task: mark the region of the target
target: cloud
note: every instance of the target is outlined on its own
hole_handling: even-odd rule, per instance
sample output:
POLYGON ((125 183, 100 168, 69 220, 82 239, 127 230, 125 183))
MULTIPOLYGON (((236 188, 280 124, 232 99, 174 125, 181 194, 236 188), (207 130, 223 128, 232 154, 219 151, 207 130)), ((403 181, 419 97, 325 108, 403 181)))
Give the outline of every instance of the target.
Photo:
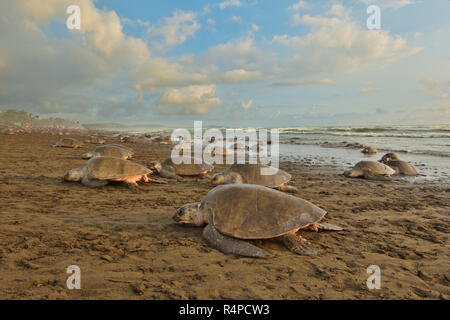
POLYGON ((207 24, 213 26, 217 25, 216 24, 216 21, 214 19, 210 18, 207 19, 207 24))
POLYGON ((423 94, 432 96, 439 99, 446 99, 449 97, 450 89, 450 81, 445 82, 440 82, 433 79, 429 77, 424 77, 420 82, 421 87, 417 90, 417 92, 423 94))
POLYGON ((367 5, 371 5, 374 4, 378 5, 382 9, 386 8, 387 9, 397 9, 405 6, 414 4, 418 2, 419 1, 413 0, 379 0, 375 2, 372 0, 358 0, 358 1, 367 5))
POLYGON ((366 87, 367 88, 363 88, 357 91, 358 94, 363 95, 369 95, 380 91, 380 88, 366 87))
POLYGON ((241 105, 242 109, 246 110, 245 111, 249 109, 252 105, 253 104, 253 100, 251 98, 247 103, 243 103, 242 101, 241 105))
POLYGON ((302 0, 299 0, 299 1, 291 5, 288 9, 293 11, 297 11, 301 9, 309 9, 309 5, 306 1, 302 0))
POLYGON ((212 107, 218 106, 222 104, 222 102, 216 95, 216 84, 211 84, 209 85, 200 85, 190 86, 179 89, 170 88, 164 91, 161 95, 158 101, 158 105, 157 109, 160 113, 172 115, 176 114, 195 115, 204 115, 208 113, 212 107))
POLYGON ((271 85, 277 87, 279 86, 284 87, 306 86, 309 85, 332 85, 336 83, 332 80, 328 79, 321 79, 319 80, 312 80, 306 81, 298 80, 288 81, 276 82, 271 85))
POLYGON ((231 20, 235 22, 239 22, 240 23, 242 22, 242 18, 239 16, 232 16, 231 20))
POLYGON ((220 9, 223 10, 228 7, 232 7, 230 6, 236 7, 240 7, 244 4, 239 0, 228 0, 219 4, 220 9))
POLYGON ((239 82, 252 81, 257 80, 262 78, 264 76, 259 72, 254 72, 248 71, 241 69, 237 69, 235 70, 231 70, 226 72, 222 74, 218 77, 219 81, 224 82, 235 83, 239 82))
POLYGON ((196 20, 197 14, 189 11, 175 10, 173 16, 164 18, 165 25, 160 27, 150 28, 149 31, 151 36, 163 36, 163 42, 153 42, 154 47, 159 50, 168 50, 172 48, 185 42, 187 38, 195 35, 196 31, 200 28, 200 24, 196 20))
POLYGON ((383 30, 366 30, 350 19, 347 10, 340 5, 333 5, 331 9, 324 15, 310 16, 312 15, 294 16, 295 23, 311 28, 310 32, 301 36, 275 35, 271 42, 283 45, 291 50, 293 58, 284 63, 283 69, 287 72, 291 70, 298 74, 307 75, 325 73, 351 73, 370 66, 376 66, 381 67, 404 57, 418 53, 422 48, 408 48, 406 39, 400 36, 393 36, 383 30))

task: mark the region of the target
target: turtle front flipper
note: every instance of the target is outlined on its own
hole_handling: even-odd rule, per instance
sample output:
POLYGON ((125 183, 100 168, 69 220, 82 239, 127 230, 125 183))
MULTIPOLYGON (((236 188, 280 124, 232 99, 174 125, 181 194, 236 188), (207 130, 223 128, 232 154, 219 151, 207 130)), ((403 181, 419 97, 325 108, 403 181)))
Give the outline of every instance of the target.
POLYGON ((297 193, 298 191, 298 189, 297 188, 292 186, 288 186, 284 184, 281 185, 276 188, 276 189, 283 192, 293 193, 297 193))
POLYGON ((248 257, 261 258, 265 258, 271 256, 268 252, 253 245, 245 241, 225 236, 219 233, 215 227, 210 223, 204 228, 203 232, 203 236, 206 241, 210 244, 224 253, 229 254, 234 254, 248 257))
POLYGON ((104 180, 92 179, 87 175, 82 179, 81 183, 86 186, 93 188, 96 187, 100 187, 104 186, 108 184, 108 181, 104 180))
POLYGON ((379 181, 390 181, 392 180, 390 176, 377 176, 373 175, 373 174, 370 169, 365 169, 363 170, 364 174, 364 178, 368 180, 379 181))
POLYGON ((318 253, 317 249, 307 240, 299 235, 295 234, 296 233, 291 232, 280 237, 280 239, 284 244, 290 251, 299 255, 311 256, 312 255, 317 255, 318 253))
POLYGON ((182 178, 181 177, 177 175, 175 169, 172 167, 164 167, 159 171, 159 175, 164 178, 171 179, 182 180, 182 178))
POLYGON ((343 229, 341 227, 326 223, 313 223, 301 229, 304 230, 311 230, 317 232, 320 230, 331 231, 342 231, 343 229))

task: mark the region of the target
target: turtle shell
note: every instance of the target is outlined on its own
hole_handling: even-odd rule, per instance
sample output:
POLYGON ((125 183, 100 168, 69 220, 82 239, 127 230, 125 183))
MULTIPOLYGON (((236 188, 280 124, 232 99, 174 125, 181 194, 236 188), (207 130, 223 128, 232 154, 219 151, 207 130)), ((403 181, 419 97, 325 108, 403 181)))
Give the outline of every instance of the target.
POLYGON ((122 148, 118 146, 108 145, 104 145, 106 146, 99 146, 94 149, 94 153, 96 153, 100 156, 104 156, 120 158, 128 157, 133 155, 133 152, 130 151, 126 149, 122 148))
POLYGON ((277 187, 283 184, 288 182, 291 178, 290 174, 280 169, 278 169, 276 173, 272 175, 265 175, 261 174, 261 168, 269 168, 269 166, 258 164, 232 164, 224 173, 225 175, 230 172, 238 173, 242 177, 243 183, 248 184, 255 184, 273 188, 277 187))
POLYGON ((145 167, 141 165, 128 160, 110 157, 96 157, 89 160, 87 164, 89 175, 92 179, 105 180, 125 178, 133 176, 143 175, 150 174, 152 171, 145 167))
POLYGON ((405 175, 414 176, 419 174, 419 170, 416 167, 409 163, 405 161, 401 160, 391 160, 385 163, 387 165, 392 168, 399 174, 405 175))
POLYGON ((223 185, 215 188, 208 193, 203 203, 204 208, 212 212, 213 226, 223 234, 241 239, 265 239, 274 238, 321 220, 325 216, 326 211, 303 199, 283 193, 273 189, 257 185, 233 184, 235 185, 223 185))
POLYGON ((210 171, 214 168, 212 165, 202 162, 202 164, 196 164, 194 163, 195 159, 192 160, 193 163, 189 164, 182 163, 180 164, 174 164, 171 158, 170 157, 166 159, 165 159, 162 164, 163 167, 167 167, 172 166, 175 170, 176 174, 180 175, 181 176, 193 176, 201 174, 206 171, 210 171))
POLYGON ((56 144, 57 146, 66 147, 73 147, 77 145, 81 145, 81 143, 75 139, 71 138, 61 138, 56 144))
POLYGON ((374 161, 362 161, 357 163, 354 167, 354 169, 361 169, 361 170, 365 169, 369 169, 373 175, 377 176, 382 175, 392 175, 396 173, 391 167, 382 163, 374 161))

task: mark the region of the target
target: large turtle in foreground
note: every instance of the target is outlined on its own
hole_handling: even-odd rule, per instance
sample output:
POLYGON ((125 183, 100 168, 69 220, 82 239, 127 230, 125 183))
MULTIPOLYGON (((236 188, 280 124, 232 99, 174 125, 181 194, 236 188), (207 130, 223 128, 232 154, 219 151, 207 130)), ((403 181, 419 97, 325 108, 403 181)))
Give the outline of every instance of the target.
POLYGON ((153 172, 142 165, 129 161, 117 158, 109 157, 94 157, 87 162, 86 165, 79 168, 68 171, 64 176, 64 180, 69 181, 81 181, 82 184, 91 187, 97 187, 104 186, 112 181, 124 182, 130 185, 136 186, 138 182, 150 182, 165 183, 163 182, 151 179, 147 176, 153 172))
POLYGON ((372 180, 388 181, 391 179, 390 176, 396 173, 395 170, 388 166, 379 162, 371 161, 361 161, 356 164, 352 169, 344 172, 345 177, 354 178, 363 177, 367 179, 372 180))
POLYGON ((180 176, 204 176, 215 168, 211 165, 202 161, 204 160, 194 161, 197 159, 192 159, 192 163, 187 163, 175 164, 170 156, 169 158, 165 159, 162 163, 155 161, 148 164, 149 168, 158 172, 161 177, 173 179, 180 179, 180 176), (199 164, 194 163, 199 161, 199 164))
POLYGON ((56 147, 74 148, 80 148, 82 145, 82 143, 75 139, 71 138, 62 138, 55 144, 51 146, 56 147))
POLYGON ((131 150, 123 148, 119 146, 113 145, 105 145, 103 146, 99 146, 94 149, 94 151, 83 154, 82 157, 84 159, 89 159, 95 157, 101 156, 105 156, 119 158, 126 160, 132 158, 134 154, 131 150))
POLYGON ((291 175, 283 170, 259 164, 233 164, 226 170, 213 176, 212 181, 213 185, 232 184, 254 184, 276 189, 282 191, 294 193, 298 191, 296 187, 288 186, 285 184, 291 180, 291 175), (264 169, 270 171, 269 174, 263 172, 264 169))
POLYGON ((304 255, 316 255, 317 251, 311 243, 296 233, 300 230, 307 229, 316 231, 320 229, 339 231, 343 228, 319 222, 326 216, 326 211, 303 199, 265 187, 257 185, 247 185, 242 184, 220 186, 211 190, 203 201, 186 205, 178 209, 173 218, 178 224, 200 226, 207 224, 203 231, 203 237, 213 246, 223 252, 250 257, 268 257, 270 253, 243 240, 280 239, 288 249, 297 254, 304 255))

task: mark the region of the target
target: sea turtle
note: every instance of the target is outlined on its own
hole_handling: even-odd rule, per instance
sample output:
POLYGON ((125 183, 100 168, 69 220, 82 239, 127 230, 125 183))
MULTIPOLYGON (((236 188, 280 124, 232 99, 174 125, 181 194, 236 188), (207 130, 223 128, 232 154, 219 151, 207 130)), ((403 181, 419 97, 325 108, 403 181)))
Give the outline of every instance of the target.
POLYGON ((378 151, 374 148, 370 146, 367 147, 362 150, 362 153, 369 154, 376 154, 377 152, 378 151))
POLYGON ((223 172, 215 174, 212 179, 212 183, 215 185, 230 184, 254 184, 276 189, 282 191, 294 193, 298 191, 298 189, 294 187, 285 185, 291 180, 291 175, 283 170, 259 164, 233 164, 228 169, 223 172), (271 174, 265 174, 261 171, 264 169, 271 169, 271 174))
POLYGON ((411 176, 415 176, 419 174, 419 170, 413 165, 405 161, 401 160, 391 160, 384 163, 395 170, 396 174, 411 176))
POLYGON ((85 143, 96 144, 101 144, 101 145, 105 144, 106 141, 103 139, 99 137, 94 136, 92 137, 88 138, 90 139, 85 140, 85 143))
POLYGON ((75 148, 79 148, 83 145, 78 140, 71 138, 61 138, 57 143, 52 146, 54 147, 58 147, 75 148))
POLYGON ((94 151, 83 154, 82 157, 84 159, 89 159, 95 157, 101 156, 105 156, 119 158, 127 160, 132 158, 134 154, 133 152, 127 149, 114 145, 106 145, 102 146, 99 146, 94 149, 94 151))
POLYGON ((379 180, 386 181, 390 180, 390 175, 395 174, 395 170, 388 166, 379 162, 371 161, 361 161, 356 164, 351 170, 344 172, 344 176, 351 178, 363 177, 367 179, 374 180, 379 180))
POLYGON ((86 165, 79 168, 68 171, 64 176, 64 180, 69 181, 79 181, 83 184, 90 187, 98 187, 106 185, 111 181, 119 181, 136 186, 138 181, 149 182, 165 183, 160 181, 154 180, 147 176, 153 172, 151 170, 139 164, 129 161, 112 157, 95 157, 87 161, 86 165))
POLYGON ((312 244, 296 233, 301 229, 307 229, 316 231, 320 229, 340 231, 342 228, 320 222, 326 214, 326 211, 303 199, 262 186, 242 184, 219 186, 211 190, 203 201, 186 205, 178 209, 172 219, 183 225, 192 225, 200 227, 207 224, 203 231, 203 237, 212 245, 224 253, 236 254, 249 257, 268 257, 270 253, 243 240, 259 240, 279 238, 290 251, 302 255, 316 255, 317 251, 312 244))
POLYGON ((403 160, 398 154, 394 153, 387 153, 378 161, 386 164, 388 161, 393 160, 403 160))
POLYGON ((186 163, 176 164, 172 161, 171 156, 161 163, 156 161, 149 163, 148 165, 151 170, 157 171, 159 175, 165 178, 180 179, 180 176, 202 176, 213 170, 215 168, 211 165, 206 163, 201 160, 196 162, 201 162, 201 164, 195 164, 196 160, 192 158, 192 163, 184 164, 186 163))

